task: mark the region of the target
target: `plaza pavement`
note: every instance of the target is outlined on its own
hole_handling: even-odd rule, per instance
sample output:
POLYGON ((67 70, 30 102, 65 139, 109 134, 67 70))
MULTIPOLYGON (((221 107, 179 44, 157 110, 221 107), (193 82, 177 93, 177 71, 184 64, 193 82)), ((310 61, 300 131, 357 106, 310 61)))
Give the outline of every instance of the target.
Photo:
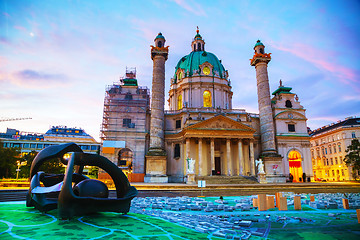
MULTIPOLYGON (((137 188, 139 192, 138 197, 147 197, 166 196, 170 197, 183 196, 189 196, 193 197, 202 195, 207 197, 214 196, 237 196, 254 195, 262 193, 269 194, 274 194, 277 192, 311 193, 360 193, 360 183, 356 182, 339 182, 327 183, 312 182, 308 183, 300 183, 266 184, 208 184, 202 190, 195 184, 171 183, 130 183, 137 188)), ((0 182, 0 201, 7 201, 24 200, 27 191, 29 187, 28 183, 16 184, 17 183, 7 184, 0 182)), ((115 196, 115 188, 110 188, 110 197, 115 196)))

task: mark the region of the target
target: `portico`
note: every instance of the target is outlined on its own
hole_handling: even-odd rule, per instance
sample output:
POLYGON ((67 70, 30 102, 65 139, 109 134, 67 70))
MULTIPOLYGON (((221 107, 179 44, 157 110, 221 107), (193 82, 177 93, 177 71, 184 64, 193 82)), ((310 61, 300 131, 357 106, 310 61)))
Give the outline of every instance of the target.
POLYGON ((186 174, 186 159, 191 158, 195 160, 195 175, 200 176, 225 175, 228 176, 251 175, 255 175, 254 162, 254 144, 257 141, 254 136, 255 130, 249 126, 233 120, 222 115, 219 115, 209 119, 192 125, 185 128, 179 133, 165 136, 166 142, 171 144, 174 149, 177 143, 180 148, 180 156, 176 155, 174 150, 168 152, 172 153, 168 158, 168 164, 169 175, 173 174, 172 170, 177 170, 180 164, 182 168, 184 177, 186 174))

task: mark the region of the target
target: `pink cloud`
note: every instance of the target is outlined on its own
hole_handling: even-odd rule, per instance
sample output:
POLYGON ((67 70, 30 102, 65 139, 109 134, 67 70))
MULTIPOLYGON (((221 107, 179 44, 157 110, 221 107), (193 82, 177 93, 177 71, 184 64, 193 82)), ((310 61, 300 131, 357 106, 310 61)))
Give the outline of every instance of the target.
POLYGON ((69 83, 67 75, 62 74, 58 74, 48 73, 25 69, 25 70, 9 73, 0 70, 0 84, 4 83, 11 84, 24 88, 33 89, 39 89, 50 88, 58 86, 63 86, 69 83))
POLYGON ((188 11, 196 15, 201 16, 206 16, 206 14, 205 12, 200 5, 195 2, 191 1, 190 5, 186 0, 173 0, 176 4, 188 11))
MULTIPOLYGON (((354 85, 358 84, 359 80, 354 70, 338 64, 330 61, 329 59, 336 57, 334 53, 330 52, 326 52, 301 43, 294 43, 290 46, 283 45, 273 44, 272 47, 282 51, 288 52, 309 62, 313 64, 320 69, 327 71, 333 74, 337 75, 340 81, 348 85, 354 85)), ((357 88, 359 86, 354 86, 357 88)))

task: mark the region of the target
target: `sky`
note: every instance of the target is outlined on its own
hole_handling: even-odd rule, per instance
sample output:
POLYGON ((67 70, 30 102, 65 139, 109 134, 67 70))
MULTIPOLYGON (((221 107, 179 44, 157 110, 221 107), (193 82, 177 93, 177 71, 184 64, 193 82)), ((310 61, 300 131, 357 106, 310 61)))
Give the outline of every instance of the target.
POLYGON ((0 0, 0 119, 29 117, 33 119, 17 121, 0 121, 0 132, 5 132, 8 127, 22 131, 44 133, 52 126, 80 127, 99 141, 106 86, 118 81, 125 73, 127 67, 136 67, 138 84, 151 88, 152 74, 152 61, 150 55, 150 46, 159 32, 163 33, 169 46, 169 55, 166 65, 165 99, 167 104, 170 81, 178 61, 191 52, 191 42, 195 35, 197 25, 205 42, 205 50, 214 53, 228 70, 233 92, 233 108, 242 109, 252 113, 258 113, 255 69, 249 64, 254 52, 253 47, 259 38, 265 46, 265 51, 272 54, 272 60, 268 66, 271 93, 278 88, 280 78, 286 87, 292 87, 292 92, 297 94, 306 111, 308 128, 315 129, 350 116, 360 116, 360 1, 302 0, 275 1, 259 0, 240 1, 178 0, 118 1, 86 0, 0 0))

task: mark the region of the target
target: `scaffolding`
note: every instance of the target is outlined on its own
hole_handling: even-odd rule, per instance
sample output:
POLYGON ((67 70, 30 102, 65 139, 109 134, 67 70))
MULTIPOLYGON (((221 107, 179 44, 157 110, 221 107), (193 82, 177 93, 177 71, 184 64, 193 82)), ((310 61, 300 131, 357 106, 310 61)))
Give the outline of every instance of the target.
MULTIPOLYGON (((119 81, 107 86, 105 92, 103 115, 100 137, 102 141, 125 141, 125 148, 129 148, 133 154, 132 160, 127 160, 126 164, 122 161, 118 161, 117 165, 125 170, 132 168, 136 168, 141 165, 140 169, 144 167, 144 155, 148 139, 150 124, 150 93, 147 87, 138 86, 136 78, 136 68, 126 68, 126 73, 124 77, 121 77, 119 81)), ((110 157, 114 163, 119 157, 116 150, 110 157)))

